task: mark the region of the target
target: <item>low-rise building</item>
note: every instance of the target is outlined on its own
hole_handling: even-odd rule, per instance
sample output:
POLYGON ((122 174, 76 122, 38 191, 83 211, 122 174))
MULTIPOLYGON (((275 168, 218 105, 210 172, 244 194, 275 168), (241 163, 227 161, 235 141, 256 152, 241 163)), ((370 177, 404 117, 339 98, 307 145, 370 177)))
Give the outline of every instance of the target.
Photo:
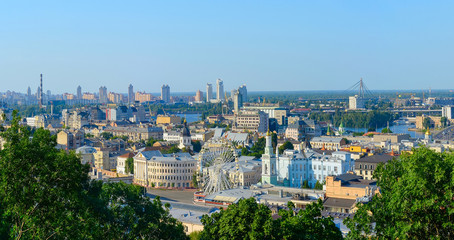
POLYGON ((151 127, 147 125, 138 125, 140 126, 135 126, 115 127, 109 126, 104 129, 104 132, 108 132, 113 134, 113 136, 127 136, 129 140, 135 141, 139 141, 143 140, 146 141, 151 138, 155 139, 156 140, 162 140, 163 138, 163 132, 162 128, 156 127, 151 127))
POLYGON ((342 148, 340 147, 346 144, 345 139, 340 137, 315 137, 310 140, 311 147, 315 149, 319 149, 334 150, 342 148))
POLYGON ((378 155, 380 154, 374 154, 376 155, 366 156, 355 161, 355 171, 356 175, 361 176, 363 179, 368 180, 372 180, 373 178, 373 174, 378 165, 378 164, 382 163, 385 164, 389 161, 395 157, 393 156, 385 154, 378 155))
POLYGON ((378 192, 378 188, 375 181, 362 179, 362 177, 350 173, 346 173, 338 176, 327 176, 325 185, 326 191, 326 198, 324 202, 324 207, 326 211, 333 212, 346 213, 350 213, 354 212, 357 202, 367 202, 378 192))

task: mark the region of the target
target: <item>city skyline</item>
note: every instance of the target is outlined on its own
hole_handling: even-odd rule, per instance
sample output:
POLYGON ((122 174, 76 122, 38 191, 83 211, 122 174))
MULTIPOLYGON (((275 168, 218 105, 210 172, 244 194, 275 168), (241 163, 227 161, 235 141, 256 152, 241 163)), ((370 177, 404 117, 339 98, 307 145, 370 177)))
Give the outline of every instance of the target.
POLYGON ((218 77, 226 82, 224 88, 228 92, 245 82, 252 91, 319 90, 344 90, 363 77, 370 90, 412 89, 450 89, 454 73, 450 68, 450 59, 454 52, 454 33, 447 31, 454 21, 450 13, 454 5, 448 1, 433 3, 414 1, 409 4, 386 1, 371 3, 356 1, 346 3, 331 1, 304 3, 242 2, 217 3, 155 2, 115 3, 109 2, 79 2, 75 4, 45 1, 24 3, 8 2, 0 10, 0 21, 5 23, 1 35, 3 48, 0 63, 2 74, 2 92, 8 90, 23 92, 29 86, 33 89, 37 89, 39 73, 44 73, 45 89, 55 93, 63 93, 81 86, 84 91, 95 92, 101 86, 107 86, 111 92, 124 92, 129 84, 149 92, 158 92, 162 84, 172 85, 172 92, 190 92, 205 88, 207 82, 214 82, 218 77))

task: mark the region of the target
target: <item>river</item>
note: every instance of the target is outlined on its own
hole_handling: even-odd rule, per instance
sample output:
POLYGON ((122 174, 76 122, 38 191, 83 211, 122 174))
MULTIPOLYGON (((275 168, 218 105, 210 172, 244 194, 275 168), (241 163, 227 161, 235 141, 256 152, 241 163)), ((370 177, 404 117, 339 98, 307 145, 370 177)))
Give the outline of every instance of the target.
MULTIPOLYGON (((414 124, 410 124, 408 125, 394 125, 390 126, 391 131, 394 133, 401 133, 408 134, 413 138, 424 138, 424 132, 414 131, 410 131, 407 129, 411 128, 415 128, 415 126, 414 124)), ((357 132, 367 132, 367 129, 365 128, 348 128, 346 127, 345 129, 350 131, 357 132)), ((384 128, 379 128, 378 127, 377 132, 382 132, 380 131, 386 127, 382 127, 384 128)))

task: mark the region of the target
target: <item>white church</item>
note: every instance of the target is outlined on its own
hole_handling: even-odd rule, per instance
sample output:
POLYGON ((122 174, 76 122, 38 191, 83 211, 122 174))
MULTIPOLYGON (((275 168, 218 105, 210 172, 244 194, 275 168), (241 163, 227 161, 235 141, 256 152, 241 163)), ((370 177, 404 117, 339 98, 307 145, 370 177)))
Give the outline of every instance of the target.
POLYGON ((349 152, 336 151, 329 155, 320 154, 310 149, 307 149, 303 151, 291 150, 285 150, 282 155, 278 155, 278 149, 274 154, 270 134, 268 131, 266 138, 265 152, 262 156, 262 184, 269 184, 281 186, 300 188, 305 180, 307 180, 310 187, 314 187, 317 181, 323 183, 327 176, 343 174, 354 170, 354 161, 349 152))

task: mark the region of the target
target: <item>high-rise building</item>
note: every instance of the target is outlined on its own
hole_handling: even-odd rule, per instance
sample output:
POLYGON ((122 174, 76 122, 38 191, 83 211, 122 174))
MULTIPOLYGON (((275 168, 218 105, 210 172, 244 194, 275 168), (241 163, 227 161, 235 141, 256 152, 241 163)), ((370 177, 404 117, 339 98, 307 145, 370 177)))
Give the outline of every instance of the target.
POLYGON ((203 95, 202 91, 198 90, 196 93, 195 100, 197 102, 201 102, 203 99, 203 95))
POLYGON ((99 102, 102 103, 106 103, 108 102, 107 89, 105 86, 101 86, 99 89, 99 102))
POLYGON ((454 106, 443 106, 442 109, 442 117, 445 117, 450 120, 453 119, 454 119, 454 112, 453 110, 454 106))
POLYGON ((167 85, 163 85, 161 88, 161 100, 162 100, 166 103, 170 102, 170 87, 167 85))
POLYGON ((240 109, 243 105, 243 98, 241 92, 238 90, 236 90, 233 94, 232 99, 233 97, 234 107, 234 113, 237 114, 238 114, 240 109))
POLYGON ((135 97, 133 89, 133 85, 131 83, 128 88, 128 103, 130 104, 134 102, 135 101, 135 97))
POLYGON ((248 101, 247 98, 247 89, 245 84, 241 85, 243 86, 240 86, 238 90, 242 96, 242 101, 243 103, 248 101))
POLYGON ((217 79, 217 93, 216 91, 217 96, 216 96, 219 101, 225 100, 223 81, 221 79, 217 79))
POLYGON ((135 101, 139 101, 140 103, 147 102, 151 101, 152 97, 152 95, 150 93, 140 92, 139 91, 135 93, 135 101))
POLYGON ((82 99, 82 92, 80 84, 77 88, 77 99, 82 99))
POLYGON ((212 98, 212 84, 207 83, 206 90, 207 91, 206 96, 206 101, 209 102, 210 102, 210 101, 212 98))
POLYGON ((31 90, 30 85, 27 90, 27 97, 30 97, 31 95, 31 90))

